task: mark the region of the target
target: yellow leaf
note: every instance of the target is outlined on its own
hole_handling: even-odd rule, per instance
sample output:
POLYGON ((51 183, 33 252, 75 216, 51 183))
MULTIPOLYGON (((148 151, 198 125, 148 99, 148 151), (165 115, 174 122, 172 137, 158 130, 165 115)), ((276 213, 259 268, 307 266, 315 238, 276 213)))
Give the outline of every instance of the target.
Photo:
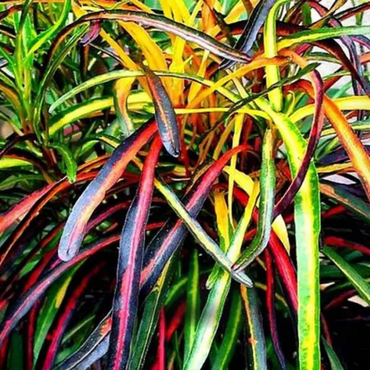
MULTIPOLYGON (((234 176, 236 168, 237 158, 237 154, 231 158, 229 175, 228 188, 228 200, 229 212, 230 222, 233 226, 232 219, 233 221, 232 207, 234 196, 233 198, 234 176)), ((235 117, 234 133, 232 137, 232 148, 237 147, 240 143, 241 132, 244 119, 244 114, 237 114, 236 119, 235 117)))
MULTIPOLYGON (((281 215, 275 219, 272 225, 273 230, 277 235, 280 240, 283 244, 285 248, 289 253, 290 249, 290 245, 289 241, 287 228, 284 220, 281 215)), ((241 189, 245 191, 249 196, 252 194, 254 181, 251 177, 246 174, 241 172, 242 171, 235 170, 234 177, 235 181, 241 189)), ((230 172, 230 167, 226 166, 224 169, 225 172, 229 174, 230 172)))
POLYGON ((228 208, 225 199, 225 192, 218 190, 214 192, 215 210, 217 223, 217 227, 221 238, 223 238, 225 247, 228 247, 230 243, 230 238, 228 214, 228 208))

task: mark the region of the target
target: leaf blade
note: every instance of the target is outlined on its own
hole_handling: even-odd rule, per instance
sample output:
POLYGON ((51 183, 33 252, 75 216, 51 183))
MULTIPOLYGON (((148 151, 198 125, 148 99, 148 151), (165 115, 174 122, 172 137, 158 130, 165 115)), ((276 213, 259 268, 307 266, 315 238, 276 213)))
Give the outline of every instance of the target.
POLYGON ((108 351, 108 367, 117 370, 125 368, 129 358, 131 343, 138 306, 140 281, 140 276, 142 264, 146 225, 148 220, 153 190, 154 172, 162 146, 158 136, 156 136, 151 146, 143 168, 141 179, 136 195, 127 213, 123 229, 121 234, 118 260, 116 288, 113 299, 112 316, 112 328, 110 336, 110 343, 108 351))

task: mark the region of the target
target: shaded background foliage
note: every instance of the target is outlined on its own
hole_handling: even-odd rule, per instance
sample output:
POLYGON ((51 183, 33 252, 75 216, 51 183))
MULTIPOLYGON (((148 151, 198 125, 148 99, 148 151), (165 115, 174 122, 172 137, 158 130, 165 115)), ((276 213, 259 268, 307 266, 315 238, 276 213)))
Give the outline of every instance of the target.
POLYGON ((0 2, 0 118, 1 138, 0 161, 0 369, 196 369, 200 368, 301 369, 365 369, 368 363, 370 286, 369 253, 370 188, 368 67, 370 26, 366 26, 370 5, 368 1, 239 1, 235 0, 87 1, 25 1, 0 2))

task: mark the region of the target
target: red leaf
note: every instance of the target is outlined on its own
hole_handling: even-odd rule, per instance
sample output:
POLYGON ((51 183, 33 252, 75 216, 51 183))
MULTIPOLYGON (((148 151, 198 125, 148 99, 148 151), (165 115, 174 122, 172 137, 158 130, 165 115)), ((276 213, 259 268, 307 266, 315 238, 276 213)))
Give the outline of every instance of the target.
POLYGON ((117 370, 125 369, 129 356, 134 324, 137 312, 139 295, 140 277, 142 265, 143 251, 145 239, 145 230, 149 214, 154 185, 154 173, 162 145, 159 136, 156 136, 152 144, 144 165, 140 183, 135 198, 132 203, 126 217, 125 223, 121 234, 118 260, 117 275, 117 282, 113 301, 112 324, 108 354, 108 369, 117 370))
POLYGON ((122 175, 127 165, 137 153, 144 144, 147 143, 156 130, 154 119, 143 126, 128 138, 117 148, 96 177, 87 187, 75 204, 69 217, 62 235, 58 251, 59 258, 64 261, 68 261, 77 254, 86 231, 87 224, 92 214, 96 208, 103 200, 107 191, 115 184, 122 175))

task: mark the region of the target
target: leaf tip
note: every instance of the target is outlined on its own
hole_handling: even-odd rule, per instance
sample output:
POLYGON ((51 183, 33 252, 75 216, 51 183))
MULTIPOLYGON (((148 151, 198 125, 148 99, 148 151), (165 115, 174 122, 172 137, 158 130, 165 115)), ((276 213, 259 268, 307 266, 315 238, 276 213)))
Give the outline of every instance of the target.
POLYGON ((232 277, 238 282, 244 285, 249 288, 252 288, 254 285, 251 279, 244 273, 240 271, 232 271, 231 274, 232 277))

